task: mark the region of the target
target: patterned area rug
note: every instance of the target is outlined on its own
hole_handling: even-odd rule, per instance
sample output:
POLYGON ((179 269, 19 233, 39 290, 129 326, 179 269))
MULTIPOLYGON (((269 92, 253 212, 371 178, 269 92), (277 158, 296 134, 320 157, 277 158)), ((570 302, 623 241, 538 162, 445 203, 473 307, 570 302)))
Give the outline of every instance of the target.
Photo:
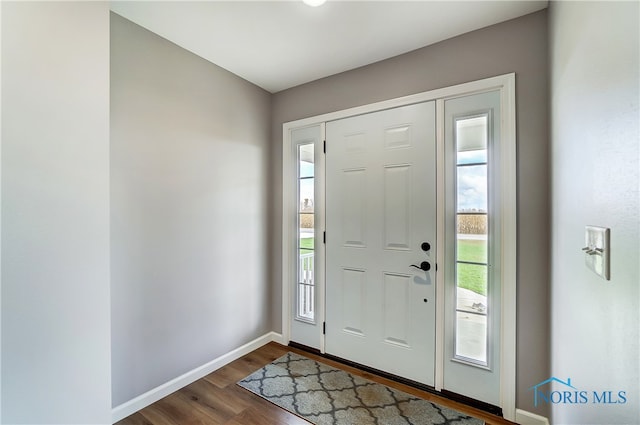
POLYGON ((385 386, 350 374, 343 371, 290 352, 238 382, 240 386, 301 417, 317 425, 425 425, 448 424, 481 425, 483 421, 385 386))

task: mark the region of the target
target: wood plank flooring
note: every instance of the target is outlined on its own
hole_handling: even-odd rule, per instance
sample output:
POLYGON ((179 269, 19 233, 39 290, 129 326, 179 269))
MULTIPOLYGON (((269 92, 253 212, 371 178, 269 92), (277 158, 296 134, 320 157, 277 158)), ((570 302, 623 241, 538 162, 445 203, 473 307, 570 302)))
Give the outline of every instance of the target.
POLYGON ((294 352, 362 377, 411 394, 444 406, 452 408, 484 420, 489 425, 504 425, 513 423, 501 418, 445 398, 402 384, 293 348, 274 343, 270 343, 232 362, 220 369, 168 396, 117 423, 117 425, 301 425, 310 423, 282 409, 236 385, 238 381, 255 371, 290 351, 294 352))

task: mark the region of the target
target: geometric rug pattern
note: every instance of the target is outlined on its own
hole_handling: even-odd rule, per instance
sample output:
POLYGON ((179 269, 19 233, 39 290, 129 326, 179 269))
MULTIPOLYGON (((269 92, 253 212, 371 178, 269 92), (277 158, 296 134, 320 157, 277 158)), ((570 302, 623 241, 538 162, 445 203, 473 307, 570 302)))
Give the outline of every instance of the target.
POLYGON ((411 395, 365 379, 290 352, 241 380, 238 385, 291 412, 317 425, 436 425, 445 424, 482 425, 484 421, 411 395))

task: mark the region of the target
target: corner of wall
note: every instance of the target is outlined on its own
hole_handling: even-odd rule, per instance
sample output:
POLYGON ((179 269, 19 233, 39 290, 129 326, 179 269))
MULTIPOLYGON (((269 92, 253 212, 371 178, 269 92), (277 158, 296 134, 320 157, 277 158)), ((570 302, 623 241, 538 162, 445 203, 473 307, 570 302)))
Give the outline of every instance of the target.
POLYGON ((271 342, 282 343, 282 335, 275 332, 270 332, 228 352, 159 386, 148 391, 112 409, 112 423, 115 423, 154 403, 159 400, 207 375, 237 359, 271 342))

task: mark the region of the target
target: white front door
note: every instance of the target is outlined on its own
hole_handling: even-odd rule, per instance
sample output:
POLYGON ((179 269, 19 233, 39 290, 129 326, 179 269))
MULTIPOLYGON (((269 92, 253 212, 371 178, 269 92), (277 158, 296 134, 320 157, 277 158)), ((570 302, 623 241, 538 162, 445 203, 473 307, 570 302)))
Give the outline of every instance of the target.
POLYGON ((348 118, 326 123, 326 322, 325 351, 329 354, 428 385, 434 386, 435 321, 436 159, 435 102, 427 102, 348 118))

